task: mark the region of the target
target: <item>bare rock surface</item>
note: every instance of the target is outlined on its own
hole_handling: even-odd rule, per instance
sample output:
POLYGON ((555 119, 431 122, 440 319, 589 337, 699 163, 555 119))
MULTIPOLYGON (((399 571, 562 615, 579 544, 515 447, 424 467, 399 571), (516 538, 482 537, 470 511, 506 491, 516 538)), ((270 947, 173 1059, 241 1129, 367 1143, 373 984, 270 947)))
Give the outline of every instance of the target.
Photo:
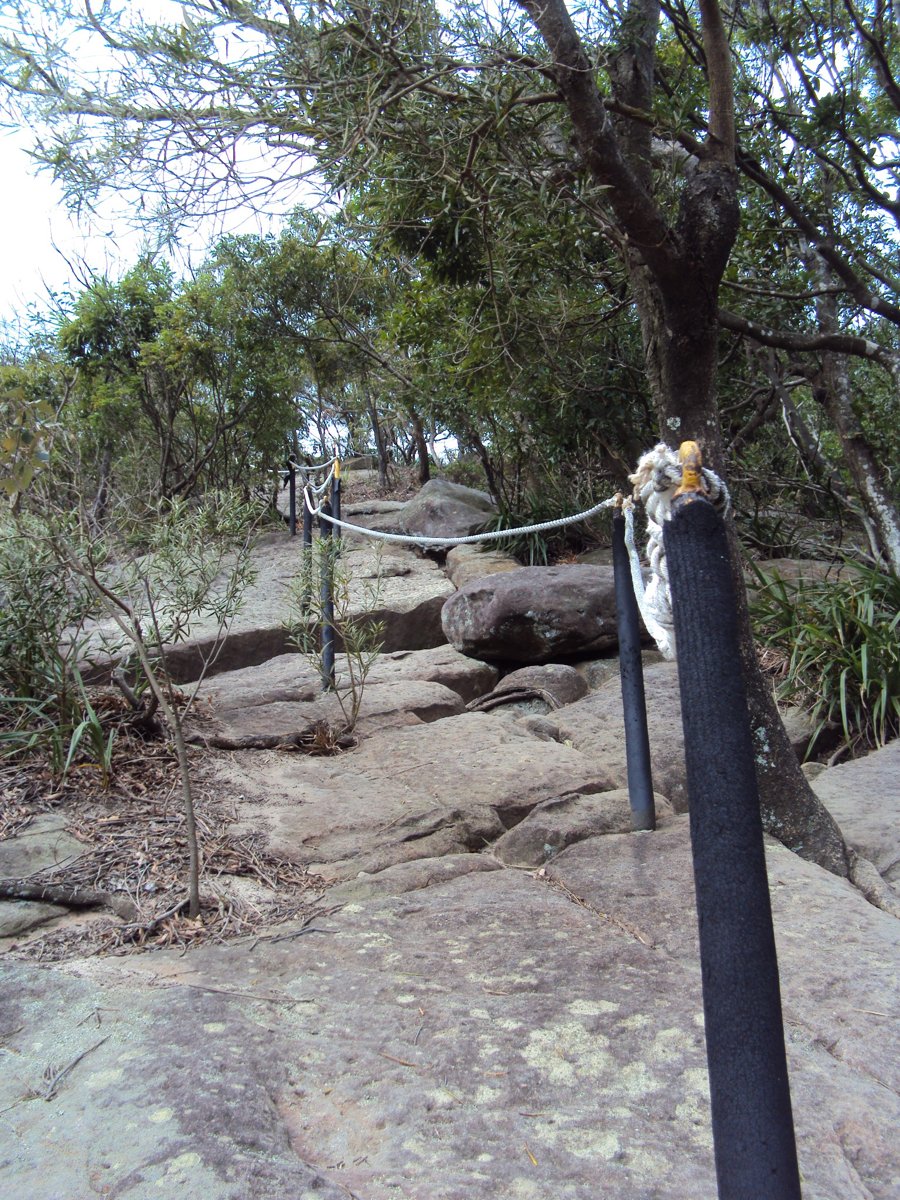
MULTIPOLYGON (((368 543, 346 544, 340 567, 348 579, 350 617, 365 615, 383 625, 382 637, 385 651, 422 649, 446 644, 439 619, 443 603, 454 590, 439 565, 401 546, 368 543)), ((210 670, 219 673, 265 662, 292 649, 285 625, 291 617, 290 588, 300 569, 301 540, 282 532, 264 536, 251 554, 256 576, 246 592, 243 603, 210 670)), ((216 622, 205 619, 193 622, 189 638, 168 649, 166 657, 174 679, 182 683, 199 678, 203 662, 213 652, 216 622)))
MULTIPOLYGON (((666 797, 677 811, 686 811, 687 796, 678 677, 676 663, 660 662, 646 666, 644 674, 654 789, 666 797)), ((624 721, 620 680, 616 674, 597 690, 581 700, 549 715, 546 719, 556 727, 560 739, 569 742, 593 762, 603 763, 613 776, 617 788, 627 787, 627 778, 624 721)))
MULTIPOLYGON (((560 1200, 703 1200, 716 1195, 687 820, 680 817, 655 834, 596 837, 570 847, 541 873, 481 869, 418 888, 359 897, 312 922, 229 944, 56 966, 6 960, 0 969, 0 1029, 7 1055, 0 1081, 0 1162, 7 1194, 41 1200, 105 1195, 112 1200, 146 1200, 162 1194, 208 1200, 472 1200, 533 1200, 550 1195, 560 1200)), ((900 924, 872 907, 845 883, 771 844, 768 848, 804 1200, 894 1200, 900 1176, 895 972, 900 924)))
POLYGON ((462 652, 483 658, 521 664, 540 663, 565 657, 585 657, 617 646, 615 598, 612 567, 564 565, 548 567, 529 567, 476 580, 456 591, 443 606, 442 623, 447 640, 462 652))
MULTIPOLYGON (((380 568, 402 649, 383 655, 371 674, 356 748, 329 758, 282 750, 238 750, 209 758, 203 783, 228 803, 232 829, 265 851, 307 866, 320 883, 319 915, 310 923, 281 925, 240 940, 124 957, 83 957, 62 964, 0 959, 0 1172, 5 1194, 25 1200, 145 1200, 165 1194, 192 1200, 543 1200, 706 1200, 715 1190, 688 820, 669 811, 686 805, 677 671, 672 663, 648 665, 646 683, 659 829, 630 834, 621 693, 614 663, 582 664, 577 684, 553 662, 505 678, 525 690, 553 682, 561 709, 515 721, 505 709, 461 714, 461 706, 496 686, 497 668, 421 639, 452 587, 436 565, 402 549, 378 555, 363 543, 346 550, 360 591, 380 568)), ((804 1200, 895 1200, 900 1193, 900 1081, 896 988, 900 922, 853 887, 768 841, 767 848, 804 1200)), ((245 666, 207 680, 198 702, 208 729, 250 722, 257 737, 281 728, 296 734, 321 700, 318 678, 301 656, 271 649, 298 547, 284 535, 269 542, 252 604, 220 666, 245 666)), ((890 880, 898 875, 899 742, 867 758, 821 772, 814 784, 851 841, 890 880)), ((60 813, 41 818, 0 845, 0 878, 29 874, 80 853, 60 813)), ((542 627, 552 660, 560 653, 556 619, 534 610, 515 644, 535 646, 542 627)), ((583 605, 574 592, 563 603, 597 632, 596 578, 583 605)), ((531 570, 523 568, 467 585, 461 592, 510 585, 531 570)), ((203 885, 215 897, 246 881, 220 877, 203 885)), ((5 949, 21 930, 19 911, 7 913, 5 949)))
POLYGON ((497 508, 488 493, 451 482, 445 479, 435 478, 425 483, 417 494, 407 502, 397 515, 398 528, 406 533, 428 537, 467 537, 479 531, 497 515, 497 508))
POLYGON ((862 758, 833 767, 817 775, 811 785, 837 822, 848 844, 873 863, 885 879, 900 885, 900 738, 862 758))
POLYGON ((418 651, 399 651, 380 655, 374 666, 371 675, 373 682, 389 683, 399 679, 413 679, 439 683, 457 693, 465 703, 490 690, 496 682, 499 673, 494 665, 461 654, 447 643, 439 646, 418 651))
MULTIPOLYGON (((280 700, 229 709, 200 710, 188 721, 188 740, 228 749, 263 748, 295 744, 323 726, 337 733, 350 724, 355 706, 352 694, 338 680, 338 692, 323 692, 318 684, 314 688, 315 694, 304 700, 280 700)), ((440 720, 463 712, 464 706, 458 694, 438 683, 405 680, 392 683, 368 683, 360 695, 353 736, 365 736, 375 731, 440 720)))
POLYGON ((540 741, 524 730, 482 714, 466 714, 423 725, 372 733, 355 751, 334 757, 311 757, 293 754, 237 756, 216 766, 216 786, 239 794, 240 827, 259 833, 269 851, 306 865, 326 879, 350 878, 361 870, 372 872, 401 861, 483 849, 543 800, 574 792, 594 793, 612 786, 608 772, 571 747, 540 741))
MULTIPOLYGON (((317 665, 300 653, 289 653, 254 666, 228 672, 208 678, 197 691, 197 702, 190 722, 191 740, 236 748, 256 744, 267 738, 270 746, 286 742, 323 722, 339 728, 345 721, 353 701, 346 658, 339 652, 336 662, 337 695, 324 691, 317 665)), ((463 712, 463 703, 492 685, 498 675, 495 667, 461 655, 447 645, 423 651, 400 651, 379 656, 363 682, 357 734, 363 736, 379 728, 437 720, 463 712)))
MULTIPOLYGON (((68 830, 64 813, 44 813, 38 815, 14 837, 0 842, 0 880, 39 878, 36 873, 60 866, 79 857, 85 847, 68 830)), ((65 915, 68 910, 53 904, 38 902, 1 899, 0 904, 0 940, 14 937, 65 915)))
MULTIPOLYGON (((553 859, 568 846, 595 836, 630 833, 633 826, 628 789, 615 789, 610 791, 591 795, 574 794, 542 801, 518 824, 503 835, 492 847, 492 854, 506 866, 540 867, 553 859)), ((673 811, 665 797, 654 795, 658 829, 673 819, 673 811)))
POLYGON ((0 842, 0 879, 24 878, 37 872, 56 867, 76 858, 83 852, 84 846, 69 832, 66 817, 62 811, 37 814, 15 838, 0 842))
MULTIPOLYGON (((890 1199, 900 1186, 900 1151, 888 1129, 895 1116, 876 1115, 879 1094, 893 1113, 898 1103, 900 1059, 893 1051, 885 1058, 882 1050, 896 1038, 896 1003, 891 997, 900 947, 900 922, 869 905, 850 884, 801 859, 767 837, 766 849, 781 980, 781 990, 794 1112, 805 1200, 845 1197, 890 1199)), ((684 816, 655 834, 595 839, 570 848, 546 868, 548 874, 592 906, 653 941, 659 950, 696 972, 696 932, 689 885, 690 845, 684 816)))
POLYGON ((498 549, 486 549, 484 545, 465 544, 451 548, 446 555, 445 568, 447 575, 454 587, 459 588, 475 580, 491 575, 520 569, 521 565, 513 556, 498 549))

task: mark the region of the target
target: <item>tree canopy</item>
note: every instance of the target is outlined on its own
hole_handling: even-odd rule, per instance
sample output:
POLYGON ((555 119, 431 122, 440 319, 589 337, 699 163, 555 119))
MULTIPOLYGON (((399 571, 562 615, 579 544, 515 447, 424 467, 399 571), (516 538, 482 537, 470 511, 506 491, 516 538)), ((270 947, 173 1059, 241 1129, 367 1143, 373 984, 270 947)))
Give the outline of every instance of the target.
MULTIPOLYGON (((118 281, 96 280, 58 329, 63 363, 100 456, 96 507, 104 508, 105 472, 140 427, 158 494, 177 497, 257 467, 275 451, 337 411, 348 431, 367 421, 384 467, 390 441, 427 467, 429 430, 445 428, 478 457, 491 490, 510 508, 527 504, 531 477, 608 475, 621 480, 647 441, 697 439, 710 465, 731 475, 758 528, 778 509, 778 488, 805 471, 816 485, 806 501, 816 513, 835 502, 861 519, 876 557, 900 574, 897 492, 900 281, 895 270, 900 176, 898 33, 889 4, 806 0, 631 0, 567 6, 563 0, 462 0, 452 6, 415 0, 187 0, 152 22, 135 5, 22 1, 0 16, 0 90, 8 120, 33 131, 35 160, 53 173, 74 210, 116 192, 165 240, 195 213, 248 203, 262 209, 319 192, 328 201, 329 221, 302 211, 277 239, 226 239, 194 279, 178 283, 149 261, 118 281)), ((769 823, 835 866, 843 853, 818 816, 759 672, 747 626, 742 651, 769 823)), ((12 426, 25 429, 33 411, 12 405, 12 426)))

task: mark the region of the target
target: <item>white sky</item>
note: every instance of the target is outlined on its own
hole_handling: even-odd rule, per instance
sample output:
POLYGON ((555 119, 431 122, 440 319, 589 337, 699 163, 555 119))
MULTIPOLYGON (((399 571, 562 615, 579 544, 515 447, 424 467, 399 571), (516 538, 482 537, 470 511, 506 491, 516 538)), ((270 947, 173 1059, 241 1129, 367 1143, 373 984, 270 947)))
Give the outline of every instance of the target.
MULTIPOLYGON (((0 228, 3 232, 0 253, 0 322, 13 321, 33 304, 46 309, 49 290, 81 289, 89 276, 104 273, 116 278, 134 264, 143 247, 143 236, 119 215, 128 197, 110 196, 104 216, 79 222, 64 209, 61 187, 55 185, 49 172, 37 172, 27 152, 29 144, 28 132, 0 129, 0 228)), ((281 202, 268 222, 249 209, 232 211, 219 219, 211 218, 183 237, 181 251, 171 259, 177 274, 199 264, 223 233, 264 233, 279 227, 290 205, 281 202)), ((134 0, 129 8, 145 17, 180 21, 181 5, 170 0, 134 0)), ((301 196, 297 199, 311 204, 312 196, 301 196)), ((86 45, 85 54, 97 53, 86 45)))
MULTIPOLYGON (((62 205, 62 192, 47 172, 36 173, 27 151, 27 139, 23 133, 11 134, 0 131, 0 228, 4 231, 0 256, 0 323, 23 315, 30 304, 47 308, 48 290, 81 289, 86 274, 108 274, 115 279, 134 264, 143 246, 142 234, 129 228, 127 222, 114 216, 79 224, 62 205)), ((225 222, 208 220, 185 239, 182 250, 172 262, 177 272, 198 265, 217 239, 225 232, 262 233, 279 226, 279 216, 266 224, 255 214, 247 210, 229 213, 225 222)), ((114 213, 112 205, 123 203, 120 198, 111 200, 109 212, 114 213)))

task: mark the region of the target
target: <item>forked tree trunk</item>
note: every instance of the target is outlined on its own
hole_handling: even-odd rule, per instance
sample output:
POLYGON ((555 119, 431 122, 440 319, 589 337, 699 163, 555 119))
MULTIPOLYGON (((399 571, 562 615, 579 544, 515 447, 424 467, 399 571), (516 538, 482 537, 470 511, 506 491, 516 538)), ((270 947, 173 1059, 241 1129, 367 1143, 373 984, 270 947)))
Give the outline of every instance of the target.
MULTIPOLYGON (((737 233, 738 215, 733 92, 728 34, 716 0, 699 0, 702 40, 708 80, 709 135, 684 171, 676 213, 667 197, 654 192, 650 117, 654 109, 655 51, 660 13, 659 0, 629 0, 621 23, 619 44, 608 69, 613 93, 610 103, 599 94, 597 71, 586 54, 563 0, 520 0, 549 49, 554 81, 572 122, 574 137, 583 167, 604 190, 613 242, 627 267, 640 318, 647 371, 664 439, 672 446, 689 439, 699 442, 708 465, 720 474, 726 471, 716 398, 718 288, 737 233)), ((741 650, 753 732, 756 740, 761 804, 766 827, 793 849, 841 874, 848 874, 846 851, 838 828, 810 788, 789 743, 770 688, 761 675, 755 655, 736 538, 731 530, 732 568, 740 609, 741 650)), ((714 703, 714 697, 698 697, 698 703, 714 703)))

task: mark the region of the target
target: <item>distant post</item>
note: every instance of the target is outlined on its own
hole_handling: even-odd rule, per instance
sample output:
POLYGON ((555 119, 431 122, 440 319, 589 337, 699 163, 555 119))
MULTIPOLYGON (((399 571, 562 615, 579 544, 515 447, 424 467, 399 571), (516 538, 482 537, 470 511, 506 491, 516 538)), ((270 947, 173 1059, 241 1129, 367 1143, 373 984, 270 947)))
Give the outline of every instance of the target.
POLYGON ((620 676, 623 704, 628 789, 633 831, 651 831, 655 829, 655 811, 640 636, 639 610, 631 579, 628 553, 625 541, 625 516, 619 503, 613 513, 613 555, 619 648, 620 676))
POLYGON ((287 461, 289 496, 289 532, 291 537, 296 536, 297 522, 296 504, 297 500, 296 479, 296 463, 292 454, 287 461))

